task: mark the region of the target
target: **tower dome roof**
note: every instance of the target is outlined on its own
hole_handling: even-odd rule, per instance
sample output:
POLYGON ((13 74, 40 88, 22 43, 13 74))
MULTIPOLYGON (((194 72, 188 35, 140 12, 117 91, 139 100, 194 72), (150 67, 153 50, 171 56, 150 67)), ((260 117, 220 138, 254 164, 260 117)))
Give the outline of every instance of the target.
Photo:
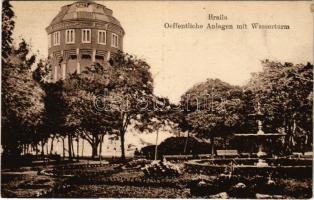
POLYGON ((74 3, 67 5, 63 6, 59 12, 56 17, 55 16, 49 26, 49 27, 63 22, 74 21, 86 21, 84 20, 93 21, 100 21, 110 23, 118 26, 121 27, 120 23, 117 19, 112 16, 113 13, 111 9, 109 9, 105 6, 94 2, 89 0, 81 0, 74 3))

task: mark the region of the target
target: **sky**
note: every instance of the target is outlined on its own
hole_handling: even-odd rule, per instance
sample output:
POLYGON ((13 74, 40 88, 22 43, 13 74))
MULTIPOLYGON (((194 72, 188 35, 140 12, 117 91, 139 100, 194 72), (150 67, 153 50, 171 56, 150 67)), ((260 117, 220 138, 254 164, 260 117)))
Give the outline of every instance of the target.
MULTIPOLYGON (((176 103, 182 94, 194 85, 210 78, 218 78, 231 84, 242 85, 248 81, 251 73, 261 70, 261 60, 267 59, 288 62, 300 63, 313 62, 313 15, 310 11, 310 2, 295 1, 289 2, 226 1, 227 2, 191 1, 96 1, 113 10, 113 14, 120 22, 126 33, 124 39, 124 51, 135 55, 147 61, 150 65, 154 80, 155 94, 166 97, 176 103), (207 23, 233 24, 233 25, 246 23, 249 27, 251 23, 272 24, 286 24, 290 25, 290 30, 254 30, 250 29, 244 30, 196 30, 164 29, 164 23, 188 23, 186 22, 202 24, 206 27, 207 23), (223 14, 229 20, 213 21, 207 19, 210 13, 217 15, 223 14)), ((39 51, 41 57, 46 57, 48 49, 46 28, 62 6, 72 3, 72 1, 13 1, 12 5, 16 16, 15 20, 16 24, 14 36, 16 42, 22 37, 31 44, 33 52, 39 51)))

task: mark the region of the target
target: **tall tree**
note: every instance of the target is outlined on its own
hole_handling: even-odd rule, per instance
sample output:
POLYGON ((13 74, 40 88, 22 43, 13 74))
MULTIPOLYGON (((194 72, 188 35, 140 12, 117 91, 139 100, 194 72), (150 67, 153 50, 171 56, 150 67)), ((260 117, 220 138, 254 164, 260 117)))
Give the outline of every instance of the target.
MULTIPOLYGON (((312 96, 313 94, 313 65, 309 63, 305 64, 298 64, 274 62, 272 61, 266 60, 262 62, 263 68, 261 72, 253 74, 251 79, 247 86, 247 88, 253 91, 256 95, 256 100, 261 102, 263 111, 266 116, 265 119, 268 131, 274 131, 283 127, 288 134, 287 140, 293 144, 293 141, 300 136, 304 138, 312 138, 312 106, 313 100, 312 96)), ((311 139, 306 141, 312 141, 311 139)))
POLYGON ((39 131, 41 130, 43 119, 44 105, 43 98, 45 95, 44 91, 40 88, 39 84, 32 79, 31 66, 35 60, 33 55, 30 59, 25 58, 29 51, 27 46, 23 40, 19 48, 13 51, 2 65, 2 140, 2 144, 4 148, 4 154, 15 155, 19 154, 21 148, 21 144, 36 142, 39 138, 39 131))
POLYGON ((113 133, 117 125, 115 116, 115 113, 101 110, 102 103, 101 101, 105 95, 110 80, 108 78, 109 70, 109 66, 102 66, 97 64, 87 68, 80 74, 73 73, 69 78, 64 81, 64 90, 63 94, 68 110, 66 117, 66 127, 68 127, 69 133, 67 134, 75 133, 79 133, 82 138, 89 142, 92 148, 92 157, 96 157, 98 153, 97 149, 102 141, 104 134, 108 133, 113 133))
POLYGON ((144 61, 140 59, 137 59, 131 55, 124 53, 120 52, 109 61, 113 69, 110 74, 111 82, 111 87, 109 91, 109 96, 115 100, 110 102, 112 103, 111 110, 116 114, 117 120, 119 127, 119 135, 121 143, 121 159, 124 160, 125 158, 125 149, 124 145, 125 141, 125 134, 129 125, 130 125, 132 121, 139 121, 145 118, 140 115, 145 115, 148 111, 149 107, 151 107, 154 98, 153 91, 153 81, 152 76, 149 70, 150 66, 144 61))
POLYGON ((35 55, 30 55, 30 47, 23 39, 16 48, 12 45, 13 41, 12 35, 14 28, 14 13, 11 5, 8 0, 4 0, 2 6, 2 95, 2 127, 1 142, 4 150, 3 155, 13 158, 17 158, 24 146, 32 143, 36 145, 40 137, 39 133, 42 127, 44 106, 43 99, 45 93, 32 78, 31 68, 35 61, 35 55))
POLYGON ((208 79, 208 80, 193 87, 182 96, 181 104, 183 108, 182 112, 184 113, 186 123, 190 126, 190 131, 195 132, 198 136, 211 139, 212 153, 214 153, 214 137, 219 136, 225 136, 235 131, 239 130, 242 125, 244 116, 241 111, 243 110, 243 104, 240 98, 242 96, 242 92, 241 88, 233 86, 218 79, 208 79))
POLYGON ((2 65, 9 56, 12 50, 12 43, 13 41, 12 36, 15 24, 14 20, 13 19, 15 15, 9 0, 3 0, 2 3, 2 65))
POLYGON ((43 143, 47 143, 48 139, 51 138, 51 142, 50 153, 53 149, 53 142, 55 138, 60 138, 61 136, 63 142, 67 135, 66 122, 66 116, 68 112, 65 100, 63 94, 64 89, 64 85, 63 81, 52 82, 49 80, 51 71, 51 66, 48 60, 39 60, 36 68, 33 72, 33 79, 38 82, 41 87, 45 92, 46 96, 44 98, 45 109, 44 114, 44 121, 41 133, 42 133, 42 139, 43 143))

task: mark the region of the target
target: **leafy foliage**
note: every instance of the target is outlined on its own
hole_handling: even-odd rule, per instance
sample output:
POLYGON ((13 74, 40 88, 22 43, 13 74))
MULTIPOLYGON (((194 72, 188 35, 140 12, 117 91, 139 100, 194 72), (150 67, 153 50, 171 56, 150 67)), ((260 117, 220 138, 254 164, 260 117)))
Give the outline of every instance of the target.
POLYGON ((80 136, 87 140, 91 145, 93 149, 93 156, 97 156, 97 148, 101 141, 104 134, 107 133, 113 133, 117 128, 116 117, 115 113, 109 112, 100 112, 95 103, 99 97, 104 97, 105 89, 108 85, 109 81, 108 76, 108 66, 102 66, 98 64, 85 69, 80 75, 75 73, 70 76, 70 78, 64 81, 64 87, 63 96, 66 103, 65 109, 67 109, 65 120, 65 126, 67 127, 68 131, 73 133, 77 130, 80 134, 80 136))
POLYGON ((33 134, 39 131, 43 122, 44 103, 43 98, 45 95, 44 91, 40 88, 39 84, 33 81, 30 69, 29 61, 21 60, 25 58, 23 54, 11 54, 8 59, 8 62, 4 63, 2 71, 2 142, 3 146, 15 151, 20 143, 31 143, 36 140, 37 134, 33 134))
POLYGON ((109 92, 108 96, 118 101, 111 101, 111 108, 114 113, 119 113, 117 116, 117 121, 119 129, 119 134, 121 142, 121 150, 122 154, 120 158, 125 159, 124 140, 125 132, 132 121, 139 121, 141 122, 144 118, 140 116, 146 115, 148 111, 152 108, 153 104, 154 95, 153 94, 153 81, 152 76, 149 70, 149 65, 144 61, 127 54, 120 52, 110 61, 112 68, 110 76, 111 77, 109 85, 109 92))
POLYGON ((185 118, 186 122, 191 126, 191 130, 195 132, 199 135, 206 138, 211 138, 218 135, 230 134, 233 131, 240 127, 243 120, 243 116, 241 112, 243 109, 243 105, 241 99, 242 90, 238 87, 232 86, 227 83, 223 82, 218 79, 209 79, 205 82, 195 86, 186 92, 182 97, 181 105, 185 105, 184 113, 186 117, 185 118))
POLYGON ((292 136, 291 143, 299 137, 302 137, 310 143, 312 136, 312 125, 313 83, 313 65, 309 63, 305 64, 299 64, 295 65, 291 63, 283 63, 266 60, 262 62, 263 66, 263 71, 253 74, 251 80, 247 86, 248 89, 253 91, 256 96, 255 101, 260 101, 263 109, 262 111, 265 115, 265 123, 268 124, 267 131, 275 131, 283 127, 287 133, 292 136))
POLYGON ((12 45, 13 40, 12 36, 12 32, 14 28, 14 13, 11 5, 9 1, 5 0, 2 5, 2 72, 2 105, 1 109, 2 125, 1 143, 4 150, 4 156, 16 156, 20 154, 22 145, 27 144, 36 143, 43 121, 44 104, 43 99, 45 95, 44 91, 40 88, 39 84, 32 79, 31 67, 34 63, 36 58, 35 55, 30 55, 30 46, 23 40, 20 42, 18 47, 14 48, 12 45))
POLYGON ((187 142, 188 144, 186 148, 186 154, 205 154, 210 153, 210 144, 209 144, 205 142, 200 142, 194 138, 192 137, 187 138, 185 137, 170 137, 172 138, 168 138, 159 145, 158 148, 161 155, 181 155, 185 147, 185 143, 187 142))
POLYGON ((4 0, 2 3, 2 64, 4 64, 6 58, 7 59, 8 58, 11 52, 12 48, 12 41, 13 43, 12 35, 15 24, 14 20, 13 19, 15 15, 12 9, 12 7, 9 0, 4 0))

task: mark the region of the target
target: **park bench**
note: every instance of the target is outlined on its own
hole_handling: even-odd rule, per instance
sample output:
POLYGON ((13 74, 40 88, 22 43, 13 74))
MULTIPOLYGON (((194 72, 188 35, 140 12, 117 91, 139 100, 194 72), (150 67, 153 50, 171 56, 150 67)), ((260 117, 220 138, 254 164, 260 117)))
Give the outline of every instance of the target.
POLYGON ((217 156, 226 157, 238 157, 239 155, 238 150, 217 150, 217 156))
POLYGON ((293 152, 292 155, 294 157, 300 158, 302 155, 302 153, 300 152, 293 152))
POLYGON ((243 158, 247 158, 251 157, 251 154, 249 153, 240 153, 240 157, 243 158))
POLYGON ((136 155, 135 154, 134 159, 146 159, 146 156, 142 155, 136 155))
POLYGON ((313 156, 313 152, 305 152, 303 156, 304 157, 308 158, 312 158, 313 156))
POLYGON ((164 158, 167 160, 187 160, 193 158, 193 155, 164 155, 164 158))
POLYGON ((211 158, 212 156, 212 154, 198 154, 198 156, 200 159, 207 158, 211 158))

